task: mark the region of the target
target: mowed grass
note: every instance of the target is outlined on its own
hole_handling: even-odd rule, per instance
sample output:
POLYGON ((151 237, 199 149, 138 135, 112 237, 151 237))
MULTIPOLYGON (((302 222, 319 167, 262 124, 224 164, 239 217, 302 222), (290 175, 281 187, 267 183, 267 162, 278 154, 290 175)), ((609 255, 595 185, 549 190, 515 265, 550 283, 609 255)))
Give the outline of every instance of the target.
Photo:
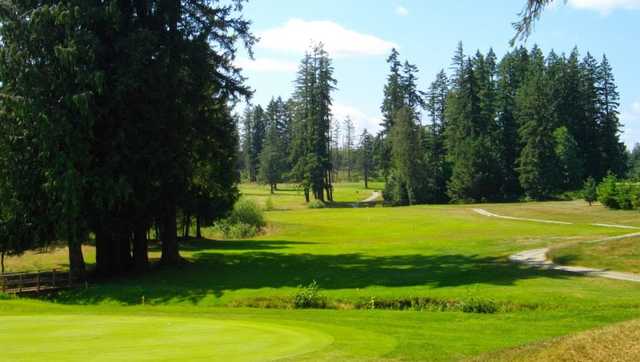
POLYGON ((618 240, 614 240, 592 243, 581 243, 564 245, 554 248, 550 251, 550 256, 556 263, 564 265, 574 265, 629 272, 640 274, 640 237, 635 236, 618 240))
MULTIPOLYGON (((47 302, 16 300, 0 302, 0 316, 98 316, 117 319, 123 315, 154 318, 192 318, 212 323, 208 328, 215 330, 217 322, 228 320, 306 329, 331 337, 332 342, 311 352, 289 357, 293 360, 457 360, 494 352, 640 317, 640 289, 637 284, 534 269, 509 263, 506 257, 521 250, 624 234, 629 231, 588 225, 593 221, 583 216, 589 206, 575 203, 508 204, 478 206, 500 214, 553 219, 555 213, 573 221, 573 225, 555 225, 487 218, 472 211, 473 206, 454 205, 395 208, 364 208, 342 207, 312 210, 305 207, 301 196, 291 191, 281 191, 272 197, 263 186, 242 186, 246 196, 264 200, 270 196, 277 210, 266 213, 270 223, 269 232, 252 240, 194 240, 183 245, 183 254, 190 262, 178 268, 155 270, 147 274, 124 280, 105 281, 88 288, 64 293, 47 302), (482 301, 510 307, 493 314, 464 313, 459 311, 400 311, 351 309, 362 302, 392 300, 403 300, 417 297, 446 301, 482 301), (247 309, 236 307, 289 299, 312 280, 318 281, 323 297, 343 308, 338 310, 247 309)), ((368 197, 371 192, 358 187, 337 185, 336 196, 345 195, 341 202, 352 203, 368 197)), ((615 220, 605 209, 598 209, 599 217, 615 220)), ((218 353, 214 343, 203 352, 218 353)), ((189 357, 187 350, 183 350, 182 360, 189 357)))

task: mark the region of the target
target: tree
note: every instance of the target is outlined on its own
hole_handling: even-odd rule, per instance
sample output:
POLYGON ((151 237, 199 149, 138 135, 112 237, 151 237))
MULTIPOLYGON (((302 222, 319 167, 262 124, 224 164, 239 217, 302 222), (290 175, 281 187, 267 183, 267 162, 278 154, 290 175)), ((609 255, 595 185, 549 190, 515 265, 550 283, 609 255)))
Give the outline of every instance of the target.
POLYGON ((446 189, 448 180, 450 176, 450 167, 446 158, 445 136, 446 124, 446 111, 447 99, 449 95, 449 81, 443 69, 438 73, 427 94, 426 111, 432 123, 424 128, 424 136, 425 172, 427 191, 426 201, 431 202, 443 202, 447 201, 446 189))
POLYGON ((579 188, 580 184, 583 180, 582 169, 583 171, 582 159, 578 151, 578 145, 565 126, 558 128, 553 132, 553 136, 555 143, 555 152, 558 163, 557 167, 560 172, 559 185, 562 190, 574 190, 579 188))
POLYGON ((628 159, 628 177, 636 180, 640 180, 640 144, 636 144, 633 149, 630 153, 628 159))
POLYGON ((228 104, 250 95, 239 70, 233 64, 237 41, 243 42, 250 51, 255 40, 241 15, 242 1, 228 3, 200 0, 170 0, 151 6, 141 1, 97 2, 69 0, 52 3, 8 1, 2 4, 0 31, 3 43, 0 70, 3 97, 2 114, 7 115, 1 143, 9 145, 6 160, 11 164, 23 156, 22 163, 31 167, 31 191, 17 187, 20 180, 12 175, 5 177, 6 189, 17 201, 8 214, 24 212, 29 218, 16 219, 20 226, 29 225, 34 240, 44 243, 56 240, 68 240, 71 271, 80 274, 83 268, 81 245, 92 231, 96 236, 96 272, 106 275, 121 273, 147 261, 146 234, 153 223, 159 228, 164 265, 180 263, 177 235, 177 212, 188 215, 193 210, 194 200, 215 203, 221 215, 237 197, 234 157, 237 141, 228 104), (28 144, 11 144, 10 140, 21 134, 39 147, 35 148, 28 144))
POLYGON ((291 174, 300 182, 305 191, 305 199, 309 202, 309 194, 312 193, 315 199, 322 201, 333 201, 331 177, 332 169, 330 155, 331 107, 332 103, 331 94, 335 87, 336 82, 333 76, 333 68, 331 60, 321 44, 312 47, 311 52, 307 53, 301 63, 296 81, 296 90, 294 96, 296 104, 296 111, 294 123, 294 133, 293 150, 291 158, 293 165, 291 174))
POLYGON ((354 133, 355 129, 352 121, 350 117, 347 117, 344 121, 344 147, 345 159, 347 171, 347 177, 350 182, 351 180, 351 173, 354 163, 353 153, 354 147, 354 140, 355 136, 354 133))
POLYGON ((620 140, 621 127, 619 119, 619 95, 615 82, 612 69, 606 56, 604 54, 596 75, 596 86, 598 97, 598 106, 599 110, 598 115, 598 136, 600 152, 600 157, 604 164, 604 168, 599 171, 606 172, 610 171, 619 176, 623 176, 626 171, 626 163, 625 146, 620 140))
POLYGON ((530 35, 532 31, 534 23, 540 18, 544 9, 555 0, 527 0, 526 5, 522 12, 519 14, 520 20, 512 24, 517 33, 511 41, 512 46, 517 40, 526 40, 530 35))
POLYGON ((556 121, 552 106, 549 79, 545 73, 544 60, 541 52, 537 47, 531 53, 531 64, 523 87, 519 90, 517 98, 518 116, 520 125, 519 134, 523 147, 518 162, 518 168, 520 183, 528 197, 538 200, 549 198, 558 189, 557 172, 558 161, 555 152, 555 143, 553 138, 548 136, 555 130, 556 121))
POLYGON ((277 189, 277 183, 282 182, 282 176, 284 172, 286 164, 283 155, 283 149, 277 128, 274 122, 269 128, 266 135, 263 146, 262 151, 259 156, 260 164, 258 180, 269 185, 271 194, 273 194, 277 189))
POLYGON ((454 201, 469 201, 476 202, 485 199, 493 199, 498 198, 499 184, 496 170, 499 165, 496 159, 496 149, 493 138, 494 121, 483 115, 483 99, 481 95, 481 86, 478 81, 483 78, 477 73, 482 73, 482 60, 477 57, 475 61, 467 58, 462 74, 462 79, 458 81, 459 85, 453 88, 448 99, 446 110, 447 125, 445 130, 446 136, 447 157, 452 167, 451 176, 448 182, 448 195, 454 201))
POLYGON ((392 181, 389 187, 385 187, 385 199, 390 200, 398 204, 407 204, 411 205, 422 202, 422 184, 423 180, 420 173, 423 167, 421 153, 419 129, 415 122, 415 116, 409 107, 403 107, 396 114, 392 131, 392 141, 394 145, 392 154, 393 166, 392 181))
POLYGON ((360 136, 359 155, 360 165, 363 173, 363 177, 365 189, 368 189, 368 182, 371 174, 374 168, 375 163, 374 158, 374 138, 365 128, 360 136))
POLYGON ((590 177, 585 181, 583 189, 583 196, 585 201, 588 202, 589 206, 592 206, 592 203, 597 200, 597 184, 594 178, 590 177))

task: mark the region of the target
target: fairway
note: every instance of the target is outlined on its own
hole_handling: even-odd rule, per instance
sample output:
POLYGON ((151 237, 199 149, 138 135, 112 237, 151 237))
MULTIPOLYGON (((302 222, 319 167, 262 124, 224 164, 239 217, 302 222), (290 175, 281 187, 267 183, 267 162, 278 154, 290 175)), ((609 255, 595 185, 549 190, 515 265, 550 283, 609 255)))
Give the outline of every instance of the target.
POLYGON ((2 348, 1 360, 20 361, 114 361, 136 361, 187 360, 249 361, 289 358, 319 349, 331 343, 332 337, 310 329, 266 323, 247 321, 229 321, 189 318, 76 315, 60 315, 56 316, 0 316, 0 344, 2 348), (75 340, 73 344, 66 343, 71 339, 75 340))

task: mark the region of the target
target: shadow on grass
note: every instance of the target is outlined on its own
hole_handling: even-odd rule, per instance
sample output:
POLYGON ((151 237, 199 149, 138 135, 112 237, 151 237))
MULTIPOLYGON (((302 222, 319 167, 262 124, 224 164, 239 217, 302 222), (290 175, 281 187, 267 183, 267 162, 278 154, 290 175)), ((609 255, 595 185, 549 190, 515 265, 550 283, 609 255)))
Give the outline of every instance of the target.
POLYGON ((219 241, 201 240, 196 242, 190 242, 187 247, 194 251, 192 258, 182 266, 173 268, 160 268, 143 275, 104 282, 85 290, 68 291, 58 296, 56 301, 71 304, 92 304, 108 301, 114 301, 126 304, 140 304, 142 295, 148 303, 159 304, 169 302, 198 302, 208 295, 222 296, 225 292, 243 289, 280 288, 306 285, 315 279, 324 290, 365 288, 370 286, 399 287, 424 286, 428 288, 452 287, 477 284, 500 285, 512 285, 519 280, 544 277, 551 278, 566 278, 569 274, 551 271, 546 271, 510 263, 503 258, 456 254, 446 255, 411 255, 373 256, 357 253, 331 255, 303 253, 269 252, 264 250, 286 249, 294 245, 313 243, 290 241, 219 241))

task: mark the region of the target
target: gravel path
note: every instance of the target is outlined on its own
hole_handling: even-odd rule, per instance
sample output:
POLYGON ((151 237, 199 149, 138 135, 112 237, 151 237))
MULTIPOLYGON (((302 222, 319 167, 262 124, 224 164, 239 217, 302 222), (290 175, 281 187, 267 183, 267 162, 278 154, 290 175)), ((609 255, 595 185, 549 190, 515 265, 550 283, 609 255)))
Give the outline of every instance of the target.
MULTIPOLYGON (((555 270, 584 275, 619 280, 635 282, 640 282, 640 275, 631 273, 613 271, 586 267, 574 266, 565 266, 556 264, 549 260, 547 256, 550 250, 549 248, 540 248, 538 249, 528 250, 510 256, 509 260, 515 263, 523 264, 534 267, 550 270, 555 270)), ((495 214, 483 209, 473 209, 474 212, 484 216, 512 220, 516 220, 554 224, 571 224, 573 223, 547 220, 511 217, 495 214)), ((586 243, 595 243, 618 240, 627 238, 640 236, 640 232, 629 234, 590 241, 586 243)), ((640 228, 632 226, 611 224, 590 224, 594 226, 628 229, 640 229, 640 228)))
POLYGON ((366 203, 373 202, 377 201, 378 198, 382 196, 382 193, 378 191, 374 191, 369 197, 361 201, 361 203, 366 203))

